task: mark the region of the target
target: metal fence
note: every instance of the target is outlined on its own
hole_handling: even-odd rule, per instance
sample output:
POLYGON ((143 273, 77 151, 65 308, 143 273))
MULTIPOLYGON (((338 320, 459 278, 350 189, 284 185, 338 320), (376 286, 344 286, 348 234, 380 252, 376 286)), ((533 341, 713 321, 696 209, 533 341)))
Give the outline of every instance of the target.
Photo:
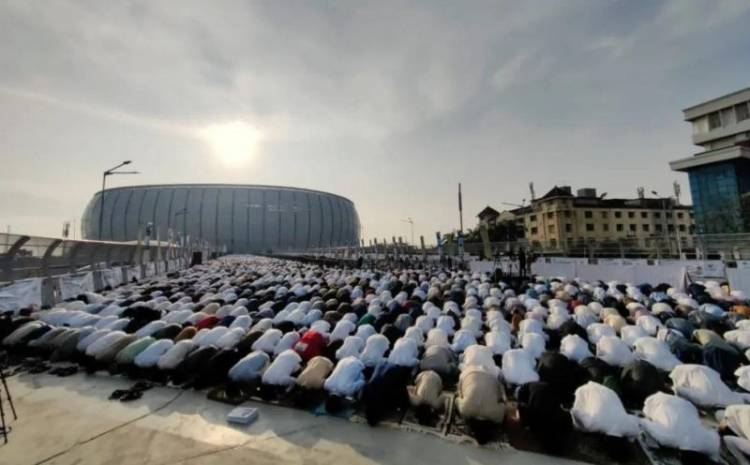
POLYGON ((172 244, 157 243, 148 247, 141 243, 127 243, 73 240, 0 233, 0 282, 5 282, 34 277, 51 277, 86 270, 90 271, 121 266, 144 265, 150 263, 162 263, 167 264, 178 259, 187 259, 192 251, 172 244))
MULTIPOLYGON (((631 238, 602 240, 579 240, 559 243, 554 241, 546 242, 519 240, 511 242, 489 242, 489 257, 485 246, 482 242, 464 243, 463 254, 469 257, 492 258, 507 256, 517 256, 522 249, 527 255, 540 256, 555 256, 601 258, 691 259, 750 260, 750 234, 723 234, 687 236, 679 238, 670 237, 631 238)), ((461 255, 458 244, 454 242, 445 244, 440 248, 433 246, 424 248, 402 243, 373 245, 362 247, 346 247, 313 249, 303 253, 310 255, 345 258, 362 256, 383 259, 413 258, 431 260, 441 256, 454 257, 461 255)))

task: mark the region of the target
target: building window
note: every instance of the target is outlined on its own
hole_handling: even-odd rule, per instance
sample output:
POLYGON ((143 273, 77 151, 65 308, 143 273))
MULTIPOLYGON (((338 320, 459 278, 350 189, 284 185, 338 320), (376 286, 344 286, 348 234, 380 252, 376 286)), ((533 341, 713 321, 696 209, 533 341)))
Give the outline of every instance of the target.
POLYGON ((629 211, 628 214, 628 218, 632 218, 631 219, 635 217, 635 212, 631 211, 629 211))
POLYGON ((636 225, 634 224, 630 224, 629 226, 629 230, 632 232, 636 232, 636 225))
POLYGON ((676 230, 675 229, 673 224, 669 224, 668 227, 668 232, 672 233, 676 230))
POLYGON ((536 215, 530 215, 530 217, 529 218, 531 222, 535 222, 537 218, 536 219, 536 215))
POLYGON ((588 223, 586 225, 586 230, 589 231, 594 231, 594 224, 588 223))
POLYGON ((572 215, 571 211, 568 210, 564 212, 566 218, 570 218, 572 215))
POLYGON ((678 212, 677 214, 677 218, 679 219, 683 219, 684 218, 684 214, 682 212, 678 212))
POLYGON ((719 111, 718 111, 708 114, 709 130, 712 130, 721 127, 721 116, 719 111))
POLYGON ((623 224, 619 224, 619 222, 616 226, 616 230, 620 232, 623 231, 624 227, 623 229, 623 224))
POLYGON ((666 212, 665 214, 666 218, 672 218, 672 216, 673 216, 671 212, 666 212))
POLYGON ((679 231, 681 232, 685 232, 686 230, 686 226, 684 224, 680 224, 679 227, 679 231))
POLYGON ((536 235, 538 232, 538 228, 536 227, 532 227, 531 229, 531 233, 532 235, 536 235))
POLYGON ((743 121, 750 118, 750 109, 748 108, 749 102, 743 102, 735 106, 735 113, 737 122, 743 121))
POLYGON ((608 230, 609 232, 609 224, 603 224, 603 231, 607 232, 608 230))
POLYGON ((593 216, 593 212, 591 211, 585 211, 584 213, 584 217, 587 218, 592 218, 593 216))
POLYGON ((663 228, 661 224, 656 224, 655 227, 655 231, 658 232, 662 232, 663 230, 663 228))
POLYGON ((552 212, 548 212, 547 214, 547 218, 550 219, 552 219, 554 217, 554 213, 552 212))
POLYGON ((650 228, 650 225, 648 224, 643 224, 642 227, 643 232, 649 232, 650 228))
POLYGON ((661 218, 661 213, 659 212, 654 212, 653 214, 654 218, 658 219, 661 218))
POLYGON ((567 233, 571 233, 572 231, 572 224, 568 223, 566 223, 565 226, 565 232, 567 233))
POLYGON ((644 211, 642 211, 641 214, 641 218, 646 219, 648 218, 648 212, 644 211))
POLYGON ((615 211, 614 214, 615 218, 621 218, 622 216, 622 212, 620 211, 615 211))
POLYGON ((550 234, 554 234, 555 230, 555 229, 554 225, 549 225, 548 227, 548 231, 550 234))
POLYGON ((603 211, 601 212, 601 216, 603 219, 607 219, 608 217, 608 213, 607 211, 603 211))

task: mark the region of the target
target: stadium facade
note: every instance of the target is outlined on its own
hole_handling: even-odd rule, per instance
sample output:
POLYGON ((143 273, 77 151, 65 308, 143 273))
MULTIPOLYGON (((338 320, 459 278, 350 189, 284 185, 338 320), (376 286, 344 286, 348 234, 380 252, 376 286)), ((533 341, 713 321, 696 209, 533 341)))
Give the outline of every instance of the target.
POLYGON ((342 196, 308 189, 258 185, 208 184, 175 184, 171 185, 151 185, 111 188, 96 193, 85 209, 81 224, 83 237, 91 240, 134 241, 146 236, 148 230, 151 240, 181 240, 188 238, 192 243, 205 242, 216 247, 225 247, 229 252, 238 253, 300 251, 323 247, 352 246, 359 244, 360 230, 359 218, 354 203, 342 196))

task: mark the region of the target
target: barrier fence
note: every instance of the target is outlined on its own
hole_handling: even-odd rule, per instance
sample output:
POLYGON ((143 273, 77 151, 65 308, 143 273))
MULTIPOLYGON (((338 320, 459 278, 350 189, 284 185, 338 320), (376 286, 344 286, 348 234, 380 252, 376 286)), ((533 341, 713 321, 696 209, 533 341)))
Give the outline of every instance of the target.
MULTIPOLYGON (((174 245, 156 242, 147 246, 141 242, 131 243, 73 240, 0 233, 0 308, 11 310, 32 304, 39 305, 50 305, 86 292, 91 292, 183 268, 188 265, 193 250, 174 245)), ((208 251, 203 251, 208 257, 208 251)))

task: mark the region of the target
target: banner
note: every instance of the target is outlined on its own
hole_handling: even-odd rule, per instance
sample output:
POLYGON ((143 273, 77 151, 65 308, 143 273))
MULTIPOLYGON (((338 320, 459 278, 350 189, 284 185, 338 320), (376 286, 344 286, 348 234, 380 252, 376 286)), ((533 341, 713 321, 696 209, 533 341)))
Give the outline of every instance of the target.
POLYGON ((27 307, 31 305, 41 306, 42 278, 29 278, 31 279, 20 280, 2 287, 0 287, 0 312, 10 311, 17 313, 19 309, 27 307))
POLYGON ((60 295, 61 300, 65 300, 70 299, 87 292, 95 292, 93 277, 93 273, 88 272, 75 275, 64 275, 59 277, 60 295))

